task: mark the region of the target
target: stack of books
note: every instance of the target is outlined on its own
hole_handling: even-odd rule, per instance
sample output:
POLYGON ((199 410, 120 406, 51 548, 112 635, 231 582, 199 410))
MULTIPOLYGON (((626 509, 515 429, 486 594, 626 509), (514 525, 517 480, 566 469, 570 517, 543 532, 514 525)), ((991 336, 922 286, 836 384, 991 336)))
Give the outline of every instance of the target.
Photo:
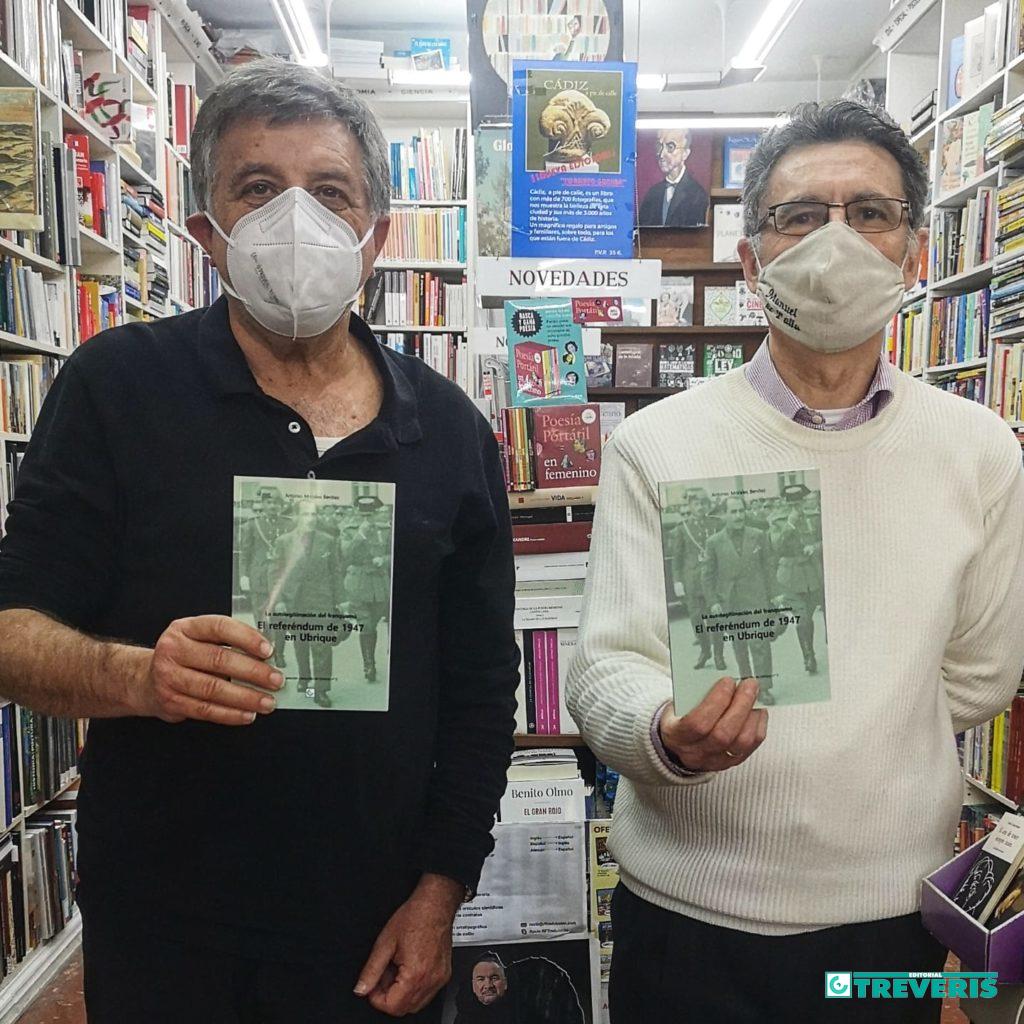
POLYGON ((951 365, 982 358, 987 354, 990 311, 990 290, 986 288, 979 291, 936 299, 931 305, 932 323, 929 344, 929 366, 951 365))
POLYGON ((911 111, 910 118, 909 134, 913 135, 935 120, 936 112, 937 90, 933 89, 919 101, 911 111))
POLYGON ((0 364, 0 432, 28 434, 34 427, 44 399, 61 366, 61 360, 54 357, 27 354, 22 356, 8 355, 0 364))
POLYGON ((61 281, 47 278, 17 258, 0 255, 0 330, 27 339, 70 349, 69 314, 61 281))
POLYGON ((991 406, 996 413, 1016 428, 1024 427, 1024 342, 995 340, 994 345, 990 391, 991 406))
POLYGON ((465 327, 468 318, 465 277, 460 275, 458 282, 450 282, 440 278, 437 272, 406 270, 377 272, 367 283, 361 305, 361 315, 374 326, 409 325, 465 327))
POLYGON ((997 193, 997 220, 996 239, 997 249, 1000 254, 1009 254, 1024 250, 1024 178, 1018 178, 1001 187, 997 193))
POLYGON ((409 261, 466 263, 465 229, 466 207, 453 208, 399 209, 391 211, 391 228, 382 255, 385 261, 409 261))
POLYGON ((1024 326, 1024 252, 1020 252, 999 264, 991 283, 991 321, 990 326, 993 337, 1024 326))
POLYGON ((937 388, 978 403, 984 405, 986 400, 986 371, 984 367, 966 370, 961 370, 939 377, 931 379, 930 383, 937 388))
POLYGON ((334 78, 368 78, 383 77, 382 62, 384 46, 383 41, 336 37, 330 39, 329 55, 334 78))
POLYGON ((926 364, 929 336, 930 318, 925 315, 923 297, 920 301, 898 312, 889 323, 886 329, 884 345, 885 356, 890 363, 906 373, 913 373, 923 370, 926 364))
POLYGON ((393 350, 422 359, 427 365, 465 390, 469 390, 469 355, 465 337, 462 333, 438 332, 386 332, 376 334, 382 344, 393 350))
POLYGON ((933 277, 936 282, 948 277, 970 270, 991 260, 995 252, 997 227, 994 214, 995 200, 995 188, 982 186, 961 210, 943 210, 935 217, 931 247, 933 266, 933 277))
POLYGON ((985 171, 985 148, 994 113, 994 104, 990 102, 960 118, 953 118, 943 122, 943 135, 941 153, 941 192, 945 194, 955 191, 985 171))
POLYGON ((1021 118, 1024 113, 1024 95, 996 111, 985 141, 984 158, 987 163, 992 164, 1016 155, 1024 146, 1024 123, 1021 118))

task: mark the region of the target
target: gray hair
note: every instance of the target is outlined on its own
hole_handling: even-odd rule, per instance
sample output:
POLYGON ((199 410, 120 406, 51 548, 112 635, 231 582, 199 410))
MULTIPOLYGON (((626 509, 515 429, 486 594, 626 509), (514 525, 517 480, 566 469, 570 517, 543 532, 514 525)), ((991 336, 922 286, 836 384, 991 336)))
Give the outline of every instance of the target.
POLYGON ((771 129, 759 141, 747 164, 743 189, 744 235, 756 239, 764 216, 763 205, 771 173, 781 158, 797 147, 831 142, 860 141, 875 145, 889 153, 900 167, 905 195, 909 205, 909 227, 914 230, 922 225, 928 195, 928 175, 920 154, 911 146, 907 136, 889 114, 882 109, 847 99, 841 99, 822 104, 811 102, 800 104, 790 112, 788 121, 771 129))
POLYGON ((347 87, 309 68, 291 64, 276 58, 265 58, 240 66, 219 83, 201 105, 191 139, 192 186, 199 210, 209 210, 216 171, 215 150, 217 142, 230 127, 248 120, 259 120, 275 125, 320 119, 333 119, 345 125, 358 142, 362 151, 365 182, 370 209, 375 216, 387 214, 390 204, 390 171, 387 144, 375 117, 366 103, 347 87))

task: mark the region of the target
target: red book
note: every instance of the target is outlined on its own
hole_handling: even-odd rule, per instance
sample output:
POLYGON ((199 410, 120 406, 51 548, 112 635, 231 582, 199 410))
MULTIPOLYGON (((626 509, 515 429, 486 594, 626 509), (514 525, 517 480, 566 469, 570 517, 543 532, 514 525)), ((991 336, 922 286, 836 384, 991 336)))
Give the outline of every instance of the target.
POLYGON ((519 393, 542 398, 547 398, 558 393, 559 389, 558 349, 554 347, 536 342, 516 342, 514 350, 515 385, 519 393))
POLYGON ((106 212, 105 174, 97 171, 90 171, 89 185, 91 196, 93 229, 96 233, 106 236, 106 212))
POLYGON ((91 178, 91 173, 89 154, 89 140, 87 135, 68 133, 65 137, 65 145, 75 153, 76 190, 79 202, 78 219, 89 228, 95 227, 92 220, 92 205, 90 192, 91 178))
POLYGON ((537 488, 551 488, 599 484, 601 453, 600 407, 592 403, 586 405, 541 407, 533 409, 535 470, 537 488))
POLYGON ((541 553, 556 553, 590 551, 590 546, 593 523, 587 521, 566 523, 545 523, 526 525, 514 525, 512 529, 514 554, 519 555, 541 553))
POLYGON ((545 630, 546 650, 546 664, 548 688, 549 719, 552 734, 557 735, 561 734, 559 687, 558 646, 558 630, 545 630))
POLYGON ((173 120, 174 144, 177 151, 180 155, 188 156, 189 148, 190 120, 191 107, 188 94, 189 86, 174 84, 174 116, 173 120))
POLYGON ((548 674, 546 653, 545 630, 535 630, 532 637, 533 649, 534 683, 536 711, 536 733, 541 734, 550 734, 548 687, 548 674))

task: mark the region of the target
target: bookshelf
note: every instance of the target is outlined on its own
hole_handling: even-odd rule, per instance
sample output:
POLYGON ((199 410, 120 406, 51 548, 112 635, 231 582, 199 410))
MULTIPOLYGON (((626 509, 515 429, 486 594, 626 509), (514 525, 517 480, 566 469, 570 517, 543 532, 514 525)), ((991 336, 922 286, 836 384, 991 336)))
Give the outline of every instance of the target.
MULTIPOLYGON (((150 0, 132 5, 139 23, 133 27, 127 0, 96 0, 88 6, 93 22, 75 0, 24 0, 38 17, 39 32, 32 37, 19 32, 20 0, 13 21, 0 23, 0 89, 30 90, 36 109, 36 171, 43 195, 44 233, 0 229, 0 260, 33 308, 32 319, 23 311, 15 330, 0 330, 0 381, 8 366, 27 367, 39 356, 57 372, 61 361, 92 334, 81 309, 83 283, 101 282, 108 321, 95 327, 164 316, 186 306, 186 296, 170 293, 164 303, 149 293, 144 301, 129 294, 125 243, 133 239, 123 227, 125 190, 139 190, 165 202, 168 191, 167 165, 189 169, 187 155, 176 153, 168 96, 175 96, 174 84, 209 87, 212 73, 197 69, 175 33, 186 30, 150 0), (84 112, 84 70, 115 83, 119 109, 130 114, 135 138, 127 145, 115 142, 110 131, 84 112), (88 227, 82 220, 79 207, 91 194, 75 195, 77 167, 53 169, 70 136, 78 136, 88 148, 87 171, 101 168, 105 216, 88 227), (36 274, 51 301, 66 312, 66 319, 42 318, 27 282, 36 274), (58 206, 47 203, 47 188, 65 204, 67 216, 60 218, 58 206), (156 152, 144 160, 144 139, 156 152), (46 135, 55 160, 47 163, 46 135)), ((9 703, 0 707, 0 752, 19 765, 14 815, 0 802, 0 837, 0 880, 9 843, 23 845, 39 834, 40 812, 52 813, 56 801, 77 785, 77 765, 85 724, 34 716, 9 703), (36 772, 42 750, 51 760, 36 772)), ((0 1024, 15 1021, 80 940, 81 918, 74 909, 50 937, 31 944, 19 962, 0 965, 0 1024)), ((39 376, 28 385, 28 430, 0 430, 0 535, 17 465, 49 381, 39 376)), ((183 219, 171 226, 197 266, 203 261, 198 242, 182 228, 183 219)), ((28 861, 24 860, 21 932, 30 937, 28 861)), ((151 267, 167 269, 168 254, 148 245, 151 267)), ((155 227, 166 232, 168 218, 152 214, 155 227)))
MULTIPOLYGON (((1024 96, 1024 53, 1016 53, 1018 26, 1011 23, 1014 4, 1006 0, 1002 5, 1004 45, 995 47, 970 75, 964 74, 961 97, 950 93, 956 37, 972 34, 971 23, 985 17, 985 0, 933 0, 926 11, 886 54, 886 108, 906 128, 912 127, 912 116, 934 89, 935 95, 933 115, 927 123, 909 132, 911 143, 925 159, 931 185, 926 223, 929 230, 927 273, 921 286, 908 293, 903 307, 924 317, 924 339, 911 354, 907 336, 893 340, 894 358, 903 368, 921 375, 926 381, 939 382, 958 371, 977 372, 987 383, 992 381, 996 337, 1020 337, 1013 333, 987 335, 980 353, 965 352, 966 358, 935 366, 928 352, 934 317, 940 313, 935 303, 986 290, 1004 260, 995 244, 992 255, 957 273, 940 277, 933 256, 937 240, 942 238, 944 217, 946 226, 970 204, 984 204, 986 195, 1013 180, 1024 166, 1024 156, 1019 152, 1000 161, 986 161, 981 139, 978 172, 954 187, 942 188, 943 149, 952 125, 966 116, 980 117, 986 104, 992 104, 996 112, 1024 96)), ((992 387, 985 387, 985 403, 993 405, 992 387)), ((990 194, 994 219, 995 192, 990 194)))

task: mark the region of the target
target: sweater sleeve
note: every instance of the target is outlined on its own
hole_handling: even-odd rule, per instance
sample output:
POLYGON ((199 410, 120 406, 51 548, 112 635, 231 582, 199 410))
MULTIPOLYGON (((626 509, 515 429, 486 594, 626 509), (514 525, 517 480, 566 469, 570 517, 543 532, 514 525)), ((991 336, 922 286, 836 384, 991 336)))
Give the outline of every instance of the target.
POLYGON ((653 719, 672 691, 668 643, 660 517, 657 498, 629 456, 617 432, 606 445, 578 646, 567 684, 567 705, 595 755, 635 783, 656 786, 693 785, 708 781, 709 775, 682 775, 673 771, 657 752, 650 733, 653 719))
POLYGON ((944 653, 942 672, 955 732, 983 723, 1007 707, 1020 683, 1024 658, 1024 632, 1021 628, 1024 611, 1024 472, 1017 467, 1010 483, 985 515, 983 546, 964 574, 959 593, 957 625, 944 653))

